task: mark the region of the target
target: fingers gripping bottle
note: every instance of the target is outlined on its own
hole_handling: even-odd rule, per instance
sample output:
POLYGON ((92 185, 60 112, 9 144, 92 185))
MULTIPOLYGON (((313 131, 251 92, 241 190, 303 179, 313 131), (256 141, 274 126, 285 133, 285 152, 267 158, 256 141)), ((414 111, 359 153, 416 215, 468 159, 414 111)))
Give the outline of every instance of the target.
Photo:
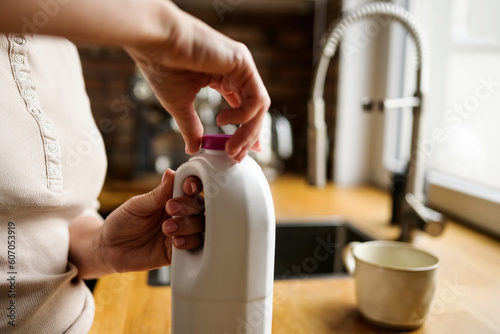
POLYGON ((275 220, 273 203, 268 183, 259 165, 247 155, 240 164, 235 162, 224 152, 225 143, 231 136, 221 135, 203 136, 202 145, 204 152, 192 158, 177 170, 174 183, 174 197, 183 195, 182 182, 191 175, 197 176, 203 183, 205 199, 205 231, 203 247, 197 251, 173 249, 171 270, 172 302, 172 334, 271 334, 275 233, 275 220))

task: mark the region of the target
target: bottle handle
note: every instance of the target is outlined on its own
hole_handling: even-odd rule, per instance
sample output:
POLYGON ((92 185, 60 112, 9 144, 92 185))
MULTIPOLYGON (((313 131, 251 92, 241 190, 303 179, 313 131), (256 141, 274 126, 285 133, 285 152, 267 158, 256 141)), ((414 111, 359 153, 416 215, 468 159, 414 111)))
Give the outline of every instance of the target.
POLYGON ((346 268, 348 272, 351 276, 354 276, 356 267, 355 263, 355 259, 353 253, 354 247, 359 244, 361 244, 361 242, 354 241, 349 243, 343 248, 342 253, 342 257, 343 263, 346 268))
MULTIPOLYGON (((173 246, 172 249, 172 268, 175 267, 184 272, 187 270, 193 273, 199 269, 201 261, 202 261, 203 247, 195 252, 188 252, 180 250, 173 246), (181 261, 175 261, 180 257, 184 258, 181 261), (189 258, 189 262, 187 262, 187 258, 189 258)), ((186 179, 191 176, 195 176, 199 178, 204 185, 205 176, 198 164, 192 161, 188 161, 178 168, 174 177, 173 192, 173 198, 179 197, 185 195, 182 185, 185 180, 186 179)), ((174 281, 174 275, 172 275, 172 281, 174 281)), ((205 201, 205 207, 207 204, 205 201)))
POLYGON ((191 176, 195 176, 199 178, 203 185, 204 178, 197 165, 191 161, 187 161, 177 169, 174 177, 173 192, 173 198, 178 197, 186 195, 185 194, 182 187, 183 183, 187 178, 191 176))

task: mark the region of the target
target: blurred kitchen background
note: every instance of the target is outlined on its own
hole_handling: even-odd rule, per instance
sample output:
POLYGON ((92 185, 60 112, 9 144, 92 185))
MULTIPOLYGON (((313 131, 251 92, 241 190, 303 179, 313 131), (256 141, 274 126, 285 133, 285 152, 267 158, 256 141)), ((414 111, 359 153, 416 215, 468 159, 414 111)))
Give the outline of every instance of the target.
MULTIPOLYGON (((273 120, 273 146, 276 151, 279 134, 284 136, 282 146, 293 145, 294 155, 285 154, 287 163, 277 167, 281 171, 304 173, 306 166, 306 145, 307 101, 309 96, 313 65, 314 47, 319 38, 315 33, 315 1, 286 1, 264 2, 250 0, 226 2, 220 1, 221 5, 227 3, 226 7, 217 7, 217 2, 202 0, 196 1, 177 1, 179 6, 228 36, 246 44, 252 52, 257 66, 272 99, 272 105, 269 113, 273 120), (294 141, 284 132, 276 131, 276 122, 279 118, 290 124, 294 141)), ((108 150, 109 178, 133 179, 145 173, 155 172, 155 164, 168 165, 163 156, 168 156, 172 163, 170 167, 175 168, 188 157, 183 154, 184 144, 170 117, 155 100, 145 82, 136 71, 133 61, 119 48, 108 48, 79 45, 88 92, 96 121, 103 135, 108 150)), ((203 90, 196 103, 207 132, 213 133, 217 131, 210 123, 220 108, 226 108, 227 104, 218 97, 216 92, 203 90)), ((328 99, 330 119, 334 118, 337 66, 332 64, 329 76, 328 99)), ((324 2, 323 23, 340 15, 341 2, 324 2)))
MULTIPOLYGON (((425 113, 422 124, 419 152, 425 157, 427 195, 431 206, 494 233, 500 234, 500 158, 496 147, 500 139, 497 125, 500 120, 500 57, 500 26, 494 15, 500 9, 497 2, 488 0, 422 1, 399 0, 393 2, 407 9, 419 20, 427 34, 430 48, 430 64, 425 80, 425 113)), ((411 113, 407 107, 383 111, 381 107, 385 99, 412 96, 415 92, 415 47, 399 24, 381 19, 361 22, 352 26, 342 40, 341 47, 330 63, 324 91, 328 131, 328 178, 341 186, 368 184, 391 191, 390 178, 399 160, 409 156, 411 113)), ((263 135, 264 153, 255 157, 263 167, 270 181, 285 173, 295 174, 307 179, 307 106, 310 95, 313 70, 319 56, 321 36, 328 26, 345 10, 369 1, 355 0, 176 0, 178 6, 230 37, 247 45, 251 51, 272 100, 263 135)), ((103 135, 108 155, 108 174, 104 193, 101 198, 102 213, 106 214, 133 192, 146 191, 154 187, 163 170, 168 167, 175 169, 189 157, 184 154, 184 143, 171 118, 156 101, 131 59, 122 49, 79 44, 79 48, 88 92, 97 124, 103 135)), ((216 92, 203 89, 195 103, 207 133, 233 131, 214 127, 213 118, 220 109, 228 107, 216 92)))

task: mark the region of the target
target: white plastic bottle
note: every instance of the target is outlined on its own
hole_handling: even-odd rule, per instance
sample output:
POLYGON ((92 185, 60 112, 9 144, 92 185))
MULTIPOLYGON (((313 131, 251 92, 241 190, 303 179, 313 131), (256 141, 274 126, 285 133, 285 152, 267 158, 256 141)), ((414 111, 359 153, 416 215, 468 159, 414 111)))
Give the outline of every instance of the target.
POLYGON ((202 146, 204 152, 192 158, 177 170, 174 183, 174 197, 182 195, 182 182, 189 176, 193 175, 200 178, 204 186, 206 221, 204 244, 201 249, 192 251, 173 249, 171 270, 172 304, 172 334, 271 334, 275 233, 275 220, 273 203, 268 183, 259 165, 247 155, 241 163, 234 162, 224 151, 225 144, 230 136, 222 135, 203 136, 202 146))

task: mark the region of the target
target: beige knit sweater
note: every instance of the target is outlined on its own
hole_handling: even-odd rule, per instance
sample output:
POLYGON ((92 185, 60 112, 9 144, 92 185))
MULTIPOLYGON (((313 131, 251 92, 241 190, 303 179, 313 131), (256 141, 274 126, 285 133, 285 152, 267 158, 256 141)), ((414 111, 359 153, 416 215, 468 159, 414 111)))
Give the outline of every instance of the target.
POLYGON ((91 114, 88 98, 86 94, 77 51, 73 44, 63 39, 38 36, 0 36, 0 333, 87 333, 91 325, 94 312, 94 303, 91 294, 82 281, 76 278, 77 268, 68 261, 69 234, 68 227, 75 218, 82 214, 96 214, 94 206, 105 176, 106 162, 102 139, 91 114))

